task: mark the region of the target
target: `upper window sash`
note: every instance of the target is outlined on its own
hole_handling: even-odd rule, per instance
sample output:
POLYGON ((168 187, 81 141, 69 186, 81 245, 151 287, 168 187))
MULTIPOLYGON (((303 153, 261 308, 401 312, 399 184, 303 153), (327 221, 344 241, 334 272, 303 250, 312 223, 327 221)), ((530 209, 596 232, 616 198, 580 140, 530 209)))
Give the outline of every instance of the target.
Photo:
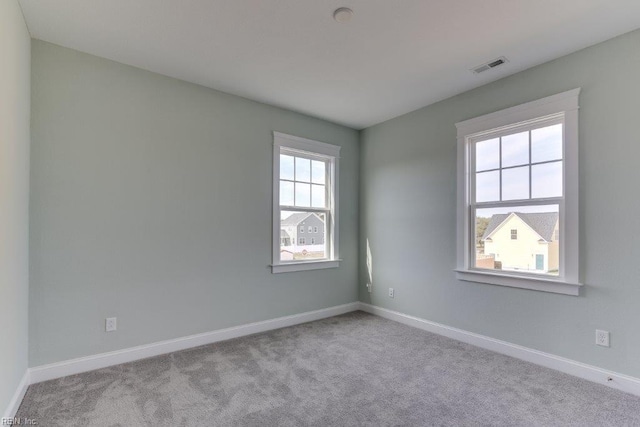
POLYGON ((550 163, 562 163, 563 173, 565 168, 564 137, 562 143, 562 157, 541 161, 533 161, 532 132, 539 129, 561 124, 564 132, 564 112, 538 118, 498 129, 494 129, 465 137, 468 148, 469 187, 468 192, 468 205, 479 207, 496 207, 501 205, 510 206, 515 203, 530 204, 537 201, 541 201, 545 204, 559 203, 565 196, 564 178, 562 184, 562 196, 534 197, 532 189, 533 182, 532 167, 550 163), (503 185, 503 171, 523 167, 529 167, 529 198, 524 198, 503 200, 501 192, 498 200, 486 201, 476 201, 476 181, 478 173, 500 172, 499 184, 500 192, 503 185), (529 135, 528 146, 529 150, 528 161, 520 164, 503 166, 501 157, 503 145, 502 138, 525 132, 529 135), (499 166, 490 168, 477 170, 477 144, 494 139, 500 139, 499 166))
POLYGON ((273 173, 278 173, 278 180, 293 183, 300 183, 312 185, 321 185, 325 187, 325 207, 301 206, 295 205, 285 205, 280 202, 280 197, 278 197, 278 202, 281 209, 284 210, 297 211, 302 210, 312 212, 330 212, 332 203, 331 194, 333 186, 333 171, 335 167, 335 157, 326 155, 317 155, 317 154, 290 148, 287 146, 280 145, 280 155, 288 155, 297 158, 307 159, 313 161, 319 161, 325 164, 324 175, 324 183, 320 184, 313 181, 311 175, 308 181, 297 179, 296 174, 296 164, 294 159, 294 174, 293 179, 281 178, 279 167, 280 158, 278 156, 278 170, 273 173))

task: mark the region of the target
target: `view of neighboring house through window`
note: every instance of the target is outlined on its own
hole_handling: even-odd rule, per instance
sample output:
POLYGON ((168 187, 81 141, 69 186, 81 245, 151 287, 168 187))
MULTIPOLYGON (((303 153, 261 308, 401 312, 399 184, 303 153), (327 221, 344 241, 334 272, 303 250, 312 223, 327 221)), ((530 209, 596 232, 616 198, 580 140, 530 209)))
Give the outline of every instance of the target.
POLYGON ((578 133, 578 99, 580 88, 569 91, 457 123, 458 137, 458 226, 457 277, 463 280, 577 295, 579 291, 579 250, 578 133))
POLYGON ((274 182, 274 219, 277 215, 277 223, 274 223, 274 233, 280 236, 276 250, 274 246, 274 267, 290 264, 285 271, 294 271, 292 265, 308 262, 314 262, 315 268, 324 268, 337 265, 335 244, 337 239, 337 217, 335 209, 335 198, 337 175, 337 156, 340 147, 276 133, 274 139, 275 146, 274 165, 278 173, 274 182), (333 265, 317 266, 317 261, 335 261, 333 265))

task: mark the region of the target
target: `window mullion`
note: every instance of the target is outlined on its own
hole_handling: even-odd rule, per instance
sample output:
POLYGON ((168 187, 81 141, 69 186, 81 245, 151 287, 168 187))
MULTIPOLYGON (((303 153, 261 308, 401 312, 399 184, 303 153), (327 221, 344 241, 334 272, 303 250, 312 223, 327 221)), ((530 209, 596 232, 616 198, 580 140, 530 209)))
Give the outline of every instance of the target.
POLYGON ((297 157, 293 156, 293 175, 294 193, 294 207, 297 203, 296 196, 296 158, 297 157))

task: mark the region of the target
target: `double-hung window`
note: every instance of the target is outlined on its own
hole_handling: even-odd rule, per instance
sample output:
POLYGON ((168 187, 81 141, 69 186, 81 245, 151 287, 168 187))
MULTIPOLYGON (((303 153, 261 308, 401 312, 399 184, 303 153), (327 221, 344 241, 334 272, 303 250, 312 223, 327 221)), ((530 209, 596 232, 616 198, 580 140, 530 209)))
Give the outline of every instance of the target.
POLYGON ((273 252, 272 269, 273 273, 338 267, 338 171, 340 147, 333 145, 285 134, 274 132, 274 141, 273 220, 273 252), (320 234, 310 239, 299 237, 306 232, 311 232, 320 234), (288 236, 292 239, 284 239, 280 236, 288 236))
POLYGON ((575 295, 579 294, 578 261, 579 250, 578 239, 578 103, 579 89, 570 91, 458 123, 458 248, 457 277, 463 280, 575 295))

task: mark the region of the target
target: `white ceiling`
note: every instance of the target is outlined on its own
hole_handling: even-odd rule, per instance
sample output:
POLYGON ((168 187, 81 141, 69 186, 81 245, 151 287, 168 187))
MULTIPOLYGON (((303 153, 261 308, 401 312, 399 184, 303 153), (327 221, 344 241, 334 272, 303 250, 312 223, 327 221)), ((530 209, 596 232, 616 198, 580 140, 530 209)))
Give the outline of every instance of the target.
POLYGON ((32 37, 230 93, 308 114, 359 129, 369 126, 640 27, 640 0, 247 0, 20 0, 32 37), (468 69, 503 55, 510 61, 507 65, 476 76, 468 69), (345 5, 355 10, 353 20, 347 24, 339 24, 332 19, 332 10, 345 5))

